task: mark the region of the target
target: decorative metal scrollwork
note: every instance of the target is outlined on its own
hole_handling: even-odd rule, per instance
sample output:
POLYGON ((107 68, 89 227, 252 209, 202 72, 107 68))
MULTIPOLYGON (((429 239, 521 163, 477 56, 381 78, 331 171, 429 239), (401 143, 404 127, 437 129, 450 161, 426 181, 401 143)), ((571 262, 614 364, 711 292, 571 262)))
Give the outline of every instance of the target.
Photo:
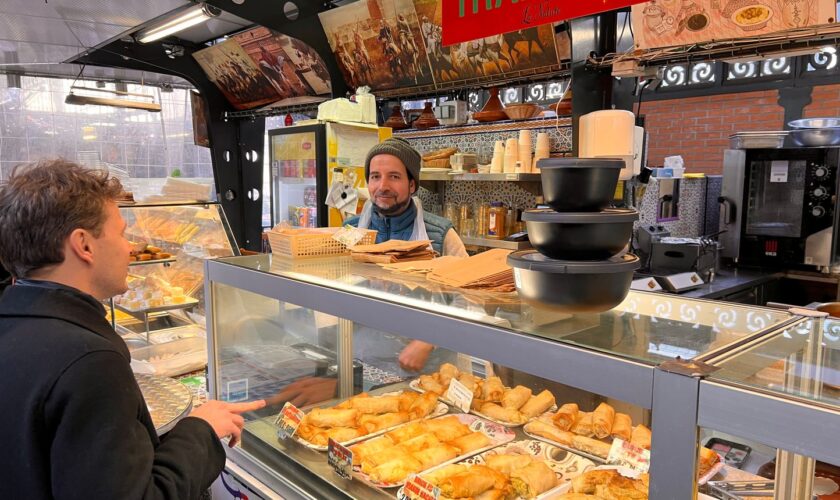
POLYGON ((836 51, 832 46, 831 50, 823 50, 812 55, 808 59, 807 71, 828 70, 832 70, 836 68, 838 59, 836 51))
POLYGON ((664 71, 664 77, 661 87, 667 87, 686 85, 686 67, 682 65, 678 65, 674 66, 667 66, 664 71))
POLYGON ((762 76, 781 75, 790 73, 791 62, 789 58, 782 57, 780 58, 768 59, 763 62, 761 69, 762 76))
POLYGON ((503 93, 502 100, 504 104, 518 103, 520 102, 521 88, 515 87, 511 87, 504 90, 503 93))
POLYGON ((697 63, 692 66, 691 77, 689 84, 707 83, 711 83, 715 81, 715 73, 714 69, 715 67, 713 63, 701 62, 702 63, 697 63))
POLYGON ((740 62, 729 65, 729 69, 727 79, 731 80, 756 77, 759 73, 759 66, 758 62, 740 62))
POLYGON ((526 98, 526 102, 536 102, 543 101, 546 97, 546 86, 543 84, 535 84, 530 86, 529 86, 526 98))
POLYGON ((480 104, 481 98, 479 91, 470 91, 468 94, 468 107, 470 111, 479 111, 481 108, 480 104))

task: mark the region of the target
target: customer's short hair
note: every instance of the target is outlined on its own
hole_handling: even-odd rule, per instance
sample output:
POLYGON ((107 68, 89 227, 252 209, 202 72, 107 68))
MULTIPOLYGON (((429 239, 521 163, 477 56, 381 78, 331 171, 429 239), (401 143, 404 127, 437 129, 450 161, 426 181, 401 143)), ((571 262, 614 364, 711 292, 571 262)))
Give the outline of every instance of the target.
POLYGON ((121 183, 103 171, 88 169, 64 159, 52 159, 18 166, 13 170, 7 183, 0 185, 0 262, 15 278, 26 278, 32 271, 64 262, 64 242, 73 231, 80 228, 99 236, 106 218, 105 209, 107 202, 116 200, 123 191, 121 183))

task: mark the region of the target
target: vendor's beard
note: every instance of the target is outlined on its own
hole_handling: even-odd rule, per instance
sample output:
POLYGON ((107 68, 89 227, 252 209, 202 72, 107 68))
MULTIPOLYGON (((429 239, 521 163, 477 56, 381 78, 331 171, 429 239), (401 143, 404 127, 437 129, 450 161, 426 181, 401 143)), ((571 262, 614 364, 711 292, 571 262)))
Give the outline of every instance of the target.
POLYGON ((386 216, 394 216, 402 214, 408 207, 411 202, 411 197, 409 196, 405 201, 401 202, 397 202, 388 208, 384 208, 374 202, 375 207, 377 212, 381 215, 386 216))

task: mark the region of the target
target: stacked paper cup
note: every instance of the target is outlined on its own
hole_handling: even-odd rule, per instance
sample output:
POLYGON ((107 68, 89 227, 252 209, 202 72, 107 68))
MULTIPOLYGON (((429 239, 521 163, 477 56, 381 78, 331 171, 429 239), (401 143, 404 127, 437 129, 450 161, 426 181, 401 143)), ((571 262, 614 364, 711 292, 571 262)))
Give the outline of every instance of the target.
POLYGON ((517 173, 527 173, 531 171, 532 145, 531 134, 529 130, 522 130, 519 132, 518 147, 518 161, 521 163, 517 173))
POLYGON ((516 138, 510 138, 506 141, 504 157, 504 173, 516 173, 516 163, 518 160, 518 144, 516 138))
POLYGON ((538 170, 536 166, 538 161, 542 159, 549 158, 550 154, 550 146, 548 134, 541 132, 537 136, 535 153, 533 163, 533 171, 537 172, 538 170))
POLYGON ((503 164, 504 160, 505 148, 503 141, 495 141, 493 157, 492 158, 490 172, 493 173, 503 173, 503 164))

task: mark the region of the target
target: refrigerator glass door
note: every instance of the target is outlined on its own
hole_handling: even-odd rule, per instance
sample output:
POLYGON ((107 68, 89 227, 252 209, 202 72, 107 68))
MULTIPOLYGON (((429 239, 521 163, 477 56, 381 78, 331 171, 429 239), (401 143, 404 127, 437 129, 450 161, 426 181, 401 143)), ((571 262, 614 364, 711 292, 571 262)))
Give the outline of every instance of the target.
POLYGON ((318 198, 316 189, 317 145, 315 132, 300 132, 270 136, 271 162, 273 225, 284 221, 296 227, 317 227, 318 198))

